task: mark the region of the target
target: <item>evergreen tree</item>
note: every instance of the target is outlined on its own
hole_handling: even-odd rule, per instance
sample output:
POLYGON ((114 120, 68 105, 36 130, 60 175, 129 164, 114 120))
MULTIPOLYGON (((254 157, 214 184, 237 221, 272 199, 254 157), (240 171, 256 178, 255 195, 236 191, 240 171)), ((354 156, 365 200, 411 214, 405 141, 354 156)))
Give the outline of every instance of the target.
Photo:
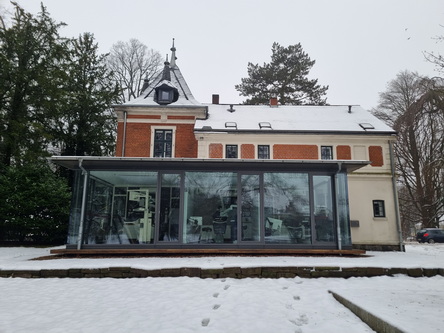
POLYGON ((65 244, 69 213, 70 193, 65 179, 56 177, 45 162, 41 163, 37 162, 19 166, 6 167, 0 175, 0 241, 35 242, 41 244, 65 244))
POLYGON ((275 42, 272 46, 272 54, 270 63, 264 63, 262 67, 258 64, 248 63, 248 78, 241 78, 241 84, 235 86, 241 96, 249 97, 243 102, 246 104, 268 104, 271 97, 277 97, 280 104, 295 105, 326 105, 326 100, 325 96, 328 86, 320 86, 317 79, 308 79, 307 77, 315 61, 310 59, 308 55, 304 52, 300 43, 284 47, 275 42))
POLYGON ((114 150, 116 121, 110 106, 117 101, 119 92, 117 85, 113 83, 112 74, 106 67, 106 56, 98 54, 98 46, 92 34, 85 33, 77 39, 72 41, 70 50, 69 63, 67 70, 68 77, 66 83, 67 89, 64 102, 59 110, 59 114, 55 120, 56 125, 54 129, 53 137, 58 139, 53 143, 59 147, 62 155, 78 156, 91 155, 99 156, 112 154, 114 150))
POLYGON ((66 77, 61 64, 66 56, 66 40, 59 37, 58 30, 62 23, 55 23, 49 16, 45 8, 41 6, 41 12, 35 17, 25 11, 14 3, 15 9, 11 27, 0 25, 0 166, 19 165, 28 160, 33 160, 46 154, 45 149, 49 138, 47 133, 45 120, 51 117, 61 93, 63 93, 60 87, 66 77))

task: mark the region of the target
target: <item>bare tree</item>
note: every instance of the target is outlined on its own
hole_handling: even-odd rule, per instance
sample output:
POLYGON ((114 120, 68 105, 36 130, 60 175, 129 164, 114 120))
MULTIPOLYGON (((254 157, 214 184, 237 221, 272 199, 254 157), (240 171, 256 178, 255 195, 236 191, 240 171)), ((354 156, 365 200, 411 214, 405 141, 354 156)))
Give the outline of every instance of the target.
POLYGON ((419 222, 425 227, 436 227, 444 212, 443 184, 444 178, 444 80, 439 78, 432 78, 422 77, 415 73, 405 71, 398 74, 397 78, 389 83, 386 92, 380 94, 380 103, 377 109, 373 110, 374 114, 394 128, 398 133, 398 140, 394 146, 397 163, 397 170, 402 189, 400 193, 400 201, 403 211, 401 215, 408 221, 404 221, 404 225, 412 225, 419 222))
MULTIPOLYGON (((437 71, 444 74, 444 56, 440 54, 437 54, 433 52, 424 52, 424 57, 425 55, 426 60, 432 63, 436 66, 437 71)), ((437 42, 437 43, 441 43, 444 42, 444 36, 438 36, 434 38, 437 42)), ((440 26, 444 28, 443 24, 440 26)))
POLYGON ((115 79, 121 87, 121 102, 123 103, 135 98, 140 95, 144 81, 150 81, 160 72, 163 63, 162 58, 159 52, 149 48, 137 39, 130 39, 129 43, 120 41, 112 46, 108 59, 108 66, 113 71, 115 79))

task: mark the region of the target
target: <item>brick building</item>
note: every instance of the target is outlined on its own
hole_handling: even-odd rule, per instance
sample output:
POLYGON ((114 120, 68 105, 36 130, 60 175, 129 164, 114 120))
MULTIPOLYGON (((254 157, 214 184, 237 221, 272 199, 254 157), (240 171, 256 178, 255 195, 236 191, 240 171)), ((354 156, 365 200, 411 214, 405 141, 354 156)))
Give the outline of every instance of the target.
POLYGON ((396 138, 393 130, 359 106, 286 106, 271 98, 269 105, 221 105, 218 95, 213 95, 212 104, 202 104, 195 100, 176 63, 176 50, 173 45, 171 59, 157 79, 147 85, 138 98, 114 107, 118 119, 116 157, 52 157, 54 162, 77 171, 67 248, 128 247, 155 248, 196 247, 247 248, 370 249, 402 249, 391 147, 396 138))

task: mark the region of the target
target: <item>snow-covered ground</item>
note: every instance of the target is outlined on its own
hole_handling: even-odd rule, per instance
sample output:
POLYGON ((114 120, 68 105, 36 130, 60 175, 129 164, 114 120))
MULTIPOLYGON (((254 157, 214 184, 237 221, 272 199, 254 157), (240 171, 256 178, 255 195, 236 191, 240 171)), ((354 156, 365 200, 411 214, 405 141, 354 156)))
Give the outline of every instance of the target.
MULTIPOLYGON (((400 275, 395 277, 385 277, 338 279, 334 278, 306 279, 299 278, 261 279, 204 279, 183 277, 171 278, 99 279, 36 279, 6 278, 0 279, 0 333, 21 332, 179 332, 301 332, 373 332, 370 328, 347 309, 336 301, 328 291, 332 290, 407 332, 442 332, 444 325, 444 277, 414 278, 400 275)), ((369 257, 361 258, 319 257, 224 257, 178 258, 117 258, 95 259, 62 259, 39 261, 28 261, 33 258, 48 255, 50 249, 18 248, 0 248, 0 269, 82 268, 124 266, 147 269, 178 267, 196 267, 209 268, 239 266, 243 267, 262 266, 320 266, 413 267, 444 268, 444 244, 409 244, 405 253, 387 252, 368 252, 369 257)))

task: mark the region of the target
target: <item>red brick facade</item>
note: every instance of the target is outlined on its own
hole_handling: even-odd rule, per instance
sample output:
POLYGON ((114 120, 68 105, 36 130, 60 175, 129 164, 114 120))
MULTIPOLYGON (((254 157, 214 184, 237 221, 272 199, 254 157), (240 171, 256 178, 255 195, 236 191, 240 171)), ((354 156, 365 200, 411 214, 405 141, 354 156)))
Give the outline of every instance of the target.
POLYGON ((254 159, 255 157, 255 146, 252 144, 242 144, 241 147, 241 158, 244 159, 254 159))
POLYGON ((276 159, 319 159, 318 152, 318 145, 292 145, 276 144, 273 148, 273 158, 276 159))
MULTIPOLYGON (((163 127, 158 123, 153 124, 145 123, 135 123, 129 122, 128 121, 126 131, 125 157, 150 157, 151 143, 151 126, 158 128, 163 127)), ((167 128, 175 127, 175 145, 174 156, 180 158, 193 158, 197 157, 197 141, 194 135, 194 124, 174 124, 168 123, 167 128)), ((122 122, 118 122, 118 133, 116 145, 116 156, 122 156, 123 133, 124 131, 122 122)))
POLYGON ((347 145, 338 145, 336 148, 336 155, 338 160, 351 160, 351 147, 347 145))
POLYGON ((223 145, 219 143, 215 144, 215 143, 209 145, 209 157, 212 158, 223 158, 223 145))
POLYGON ((379 167, 384 165, 383 158, 383 151, 381 146, 369 146, 369 158, 372 163, 371 162, 371 166, 375 167, 379 167))

